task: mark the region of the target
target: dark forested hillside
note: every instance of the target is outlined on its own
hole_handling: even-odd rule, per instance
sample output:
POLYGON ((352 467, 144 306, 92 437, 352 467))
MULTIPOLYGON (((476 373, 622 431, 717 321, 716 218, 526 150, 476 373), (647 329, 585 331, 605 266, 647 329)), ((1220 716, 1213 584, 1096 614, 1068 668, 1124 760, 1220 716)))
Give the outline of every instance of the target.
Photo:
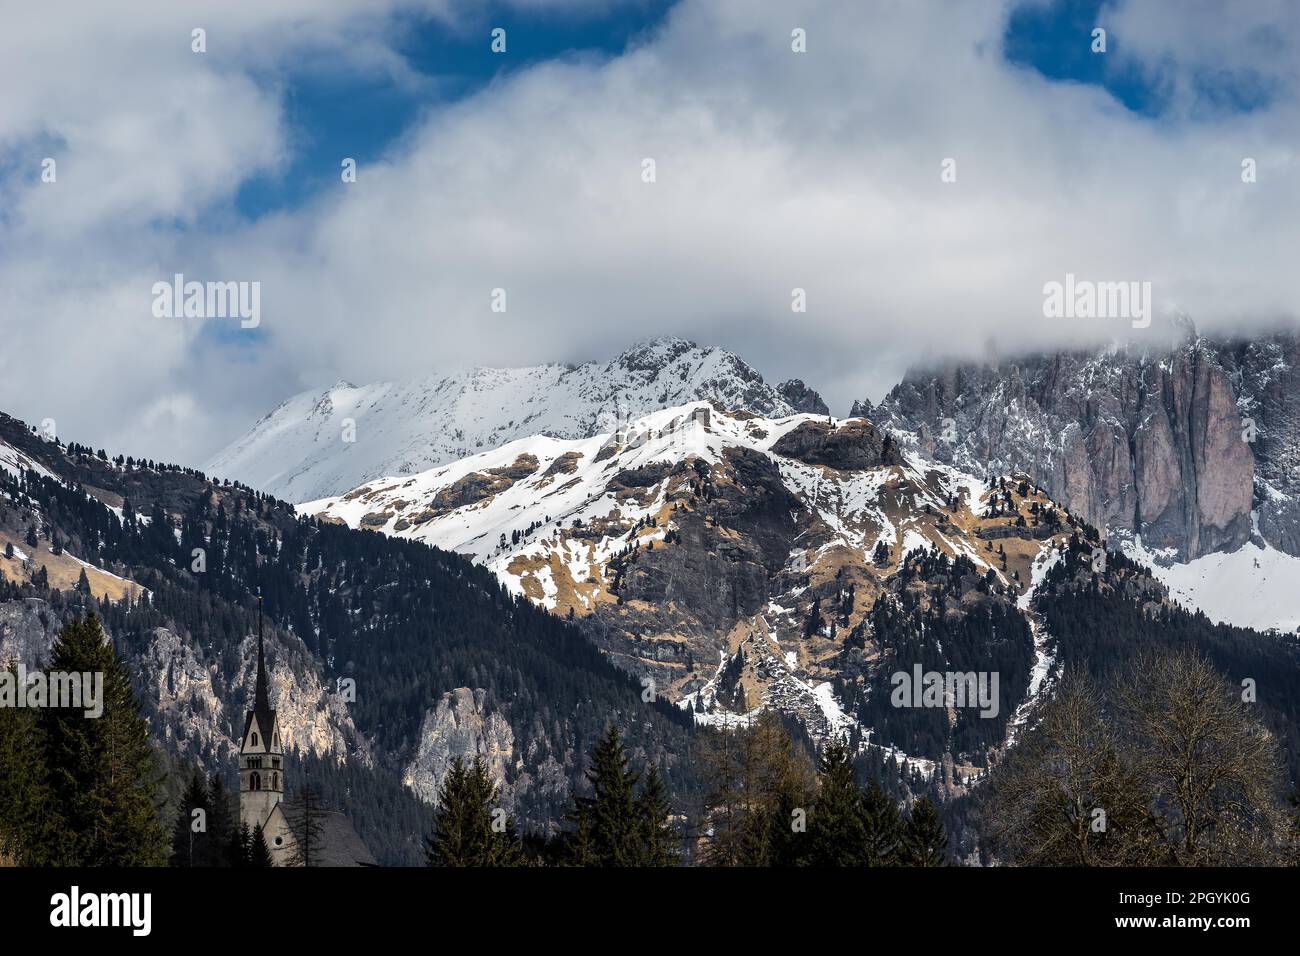
MULTIPOLYGON (((613 666, 569 624, 505 592, 490 573, 455 554, 297 516, 292 506, 236 484, 211 482, 193 470, 107 457, 82 446, 47 443, 14 419, 0 418, 0 437, 58 476, 0 474, 0 527, 19 537, 33 526, 42 549, 58 549, 149 589, 147 600, 100 598, 98 612, 126 657, 158 626, 188 635, 218 671, 215 686, 242 701, 244 690, 237 688, 240 642, 255 629, 255 594, 263 593, 269 635, 306 647, 330 687, 340 678, 356 682, 347 710, 376 761, 372 770, 361 760, 299 762, 328 800, 349 812, 381 861, 417 862, 419 832, 393 832, 394 825, 424 828, 421 806, 399 781, 418 743, 422 718, 444 693, 459 687, 484 690, 483 711, 503 714, 515 739, 506 780, 550 778, 552 786, 520 786, 515 812, 523 827, 536 828, 556 823, 569 796, 564 782, 582 779, 583 756, 611 720, 623 727, 629 750, 656 763, 674 791, 690 790, 692 783, 677 755, 685 752, 691 718, 663 702, 643 703, 641 686, 613 666)), ((41 597, 54 612, 84 598, 57 593, 37 566, 26 581, 6 584, 3 598, 41 597)), ((229 753, 200 755, 229 772, 229 753)))
POLYGON ((1292 782, 1300 780, 1300 642, 1295 635, 1266 633, 1211 622, 1202 612, 1193 613, 1162 600, 1163 594, 1144 569, 1118 554, 1109 554, 1105 573, 1092 572, 1088 551, 1071 548, 1050 572, 1034 604, 1057 643, 1060 661, 1066 669, 1078 667, 1100 680, 1144 650, 1172 651, 1189 648, 1199 651, 1237 686, 1247 680, 1262 719, 1279 739, 1292 782))

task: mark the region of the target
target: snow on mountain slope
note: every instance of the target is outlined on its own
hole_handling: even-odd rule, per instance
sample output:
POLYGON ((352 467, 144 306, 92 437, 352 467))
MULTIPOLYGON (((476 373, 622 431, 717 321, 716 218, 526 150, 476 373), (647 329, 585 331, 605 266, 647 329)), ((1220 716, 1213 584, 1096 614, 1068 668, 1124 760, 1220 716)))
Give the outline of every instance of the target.
MULTIPOLYGON (((771 432, 749 420, 717 415, 707 402, 647 414, 621 431, 572 441, 535 435, 409 478, 384 478, 338 497, 303 503, 299 511, 337 518, 351 526, 376 530, 465 554, 487 565, 522 592, 521 581, 533 578, 543 582, 542 591, 553 595, 555 588, 547 568, 518 573, 508 571, 521 558, 562 553, 566 565, 575 561, 596 567, 624 542, 604 536, 589 548, 555 532, 585 526, 602 529, 616 513, 619 521, 636 523, 664 510, 664 493, 643 500, 614 491, 609 480, 617 472, 641 468, 660 461, 683 461, 689 454, 710 462, 720 462, 723 448, 732 443, 765 450, 785 432, 812 416, 794 416, 766 423, 771 432)), ((638 536, 646 541, 663 538, 664 529, 638 536)), ((555 600, 542 598, 541 603, 554 610, 555 600)))
MULTIPOLYGON (((617 664, 655 683, 658 694, 692 709, 702 722, 735 722, 770 706, 801 718, 815 736, 838 735, 857 724, 870 741, 872 732, 838 696, 840 687, 852 687, 859 707, 883 651, 870 645, 868 618, 882 596, 951 615, 986 614, 990 602, 1015 613, 1015 600, 1051 566, 1046 556, 1074 530, 1069 517, 1022 479, 986 483, 951 467, 902 454, 890 438, 863 419, 841 421, 805 414, 767 418, 697 402, 652 413, 615 432, 577 439, 532 436, 422 473, 374 480, 343 495, 302 504, 299 511, 464 553, 492 569, 509 590, 577 620, 617 664), (950 563, 922 572, 922 555, 943 556, 950 563)), ((1021 672, 1041 685, 1052 663, 1026 627, 1021 672)), ((877 745, 901 757, 889 739, 877 745)))
MULTIPOLYGON (((587 611, 600 592, 582 586, 630 541, 662 541, 673 524, 662 519, 671 511, 673 482, 661 481, 642 489, 619 478, 666 463, 673 466, 693 460, 722 465, 729 449, 748 449, 770 458, 795 499, 815 510, 829 534, 816 551, 845 546, 867 557, 881 540, 900 558, 909 551, 937 548, 948 554, 965 554, 981 568, 992 567, 960 534, 945 536, 923 511, 927 505, 938 512, 959 489, 967 500, 977 500, 988 491, 984 482, 944 466, 909 457, 904 464, 840 473, 771 452, 780 439, 801 425, 826 421, 819 416, 797 415, 771 419, 721 412, 705 401, 649 414, 617 432, 571 441, 535 435, 409 478, 389 476, 340 496, 302 503, 298 510, 465 554, 490 567, 508 585, 552 609, 587 611), (568 600, 556 601, 561 588, 575 592, 568 600), (629 527, 654 519, 653 527, 629 527)), ((810 568, 818 556, 798 551, 790 560, 810 568)))
POLYGON ((52 473, 42 465, 20 450, 5 442, 0 441, 0 470, 3 470, 16 477, 21 477, 24 470, 31 470, 45 477, 53 477, 52 473))
POLYGON ((305 392, 290 398, 204 466, 207 473, 235 479, 295 503, 338 494, 383 475, 410 475, 534 434, 575 440, 613 429, 618 422, 697 399, 716 400, 728 407, 777 416, 825 409, 818 396, 797 380, 774 387, 731 352, 666 337, 638 345, 609 362, 515 368, 479 368, 452 375, 357 386, 341 382, 322 392, 305 392))
POLYGON ((1172 598, 1191 610, 1200 609, 1213 621, 1261 630, 1275 629, 1285 632, 1300 630, 1300 558, 1253 540, 1234 552, 1216 552, 1186 563, 1170 563, 1162 556, 1145 549, 1140 542, 1126 542, 1123 549, 1128 556, 1149 566, 1157 579, 1169 589, 1172 598))

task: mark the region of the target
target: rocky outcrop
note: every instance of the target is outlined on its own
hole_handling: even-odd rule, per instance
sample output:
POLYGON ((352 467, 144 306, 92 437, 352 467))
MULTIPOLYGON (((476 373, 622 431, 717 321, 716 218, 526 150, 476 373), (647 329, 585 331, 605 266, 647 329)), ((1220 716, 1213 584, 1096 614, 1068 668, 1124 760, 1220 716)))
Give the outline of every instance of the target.
POLYGON ((820 465, 840 470, 856 470, 900 463, 899 451, 892 439, 863 419, 853 419, 838 427, 820 420, 806 421, 780 437, 772 447, 774 453, 812 465, 820 465))
MULTIPOLYGON (((372 764, 372 757, 357 731, 348 707, 349 688, 338 685, 331 687, 324 681, 319 665, 305 646, 294 638, 280 640, 268 641, 267 651, 271 705, 275 708, 286 749, 331 758, 341 764, 351 752, 365 765, 372 764)), ((240 645, 241 667, 237 681, 243 693, 242 701, 229 711, 240 718, 252 704, 256 663, 256 636, 249 635, 240 645)), ((366 692, 363 686, 356 693, 366 692)))
POLYGON ((33 598, 0 603, 0 666, 20 663, 29 671, 46 665, 59 625, 58 618, 43 600, 33 598))
POLYGON ((469 761, 480 755, 486 763, 491 777, 502 790, 502 805, 509 811, 513 806, 513 796, 507 782, 507 770, 512 767, 514 735, 509 723, 502 715, 486 706, 486 690, 460 687, 443 694, 437 704, 426 712, 421 725, 417 748, 403 775, 403 782, 426 802, 434 803, 453 761, 459 756, 469 761))
MULTIPOLYGON (((231 681, 193 638, 159 626, 126 643, 110 633, 109 639, 124 658, 154 738, 170 752, 210 770, 227 765, 237 750, 238 723, 252 701, 256 658, 256 638, 248 635, 240 645, 240 666, 231 681)), ((268 656, 271 662, 270 693, 288 749, 342 761, 350 752, 368 767, 373 762, 368 746, 357 732, 343 697, 323 685, 319 665, 300 641, 275 635, 268 640, 268 656)), ((40 599, 0 602, 0 664, 21 661, 28 670, 46 666, 62 620, 60 614, 40 599)))
POLYGON ((812 414, 829 415, 829 408, 817 392, 798 379, 793 379, 778 385, 777 390, 795 411, 812 414))
POLYGON ((151 719, 152 728, 171 750, 189 759, 205 763, 215 757, 217 763, 234 757, 238 745, 232 736, 239 728, 232 728, 230 715, 225 706, 218 668, 215 661, 205 661, 194 646, 169 629, 156 627, 149 634, 134 662, 134 673, 153 712, 151 719))
MULTIPOLYGON (((1234 361, 1232 347, 1193 337, 1171 351, 1155 354, 1114 349, 1093 353, 1060 353, 1004 362, 996 366, 958 365, 936 371, 911 373, 874 409, 877 422, 924 455, 976 472, 1025 472, 1066 507, 1098 527, 1140 534, 1149 548, 1168 549, 1183 559, 1239 548, 1250 537, 1258 451, 1243 435, 1243 408, 1252 402, 1243 389, 1249 367, 1263 378, 1260 356, 1244 353, 1234 361)), ((1252 387, 1268 397, 1256 403, 1270 422, 1281 422, 1290 411, 1282 374, 1252 387)), ((1280 547, 1295 549, 1293 526, 1280 502, 1269 508, 1271 539, 1280 547)), ((1294 426, 1289 422, 1269 431, 1275 444, 1294 449, 1294 426)), ((1271 471, 1286 474, 1280 461, 1271 471)))

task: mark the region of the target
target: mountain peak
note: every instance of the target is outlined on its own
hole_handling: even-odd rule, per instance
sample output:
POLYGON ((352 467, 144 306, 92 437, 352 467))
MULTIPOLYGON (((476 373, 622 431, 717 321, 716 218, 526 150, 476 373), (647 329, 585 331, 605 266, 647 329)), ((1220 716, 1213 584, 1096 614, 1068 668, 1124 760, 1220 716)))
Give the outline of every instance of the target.
POLYGON ((731 410, 781 418, 802 411, 827 413, 819 395, 796 379, 775 388, 734 353, 669 335, 639 342, 608 362, 554 363, 522 368, 479 368, 403 382, 380 382, 358 387, 344 381, 327 390, 305 392, 289 399, 205 465, 208 472, 238 479, 285 500, 303 502, 345 492, 377 477, 409 475, 537 434, 556 439, 583 439, 610 429, 612 419, 636 418, 657 410, 703 400, 731 410))

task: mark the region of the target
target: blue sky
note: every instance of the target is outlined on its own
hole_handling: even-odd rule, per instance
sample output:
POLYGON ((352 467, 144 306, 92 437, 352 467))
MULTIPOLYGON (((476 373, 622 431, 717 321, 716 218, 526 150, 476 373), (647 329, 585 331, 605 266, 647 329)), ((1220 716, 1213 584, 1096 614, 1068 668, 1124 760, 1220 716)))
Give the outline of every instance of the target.
POLYGON ((576 57, 613 57, 641 41, 662 22, 676 0, 637 0, 604 8, 521 9, 508 4, 486 3, 476 23, 462 27, 431 17, 404 21, 394 47, 426 82, 417 86, 395 82, 388 76, 360 78, 317 67, 280 78, 296 149, 292 162, 274 176, 260 175, 246 183, 235 198, 238 211, 249 218, 298 204, 321 187, 337 181, 341 157, 350 156, 362 164, 379 157, 424 111, 437 109, 482 90, 488 84, 548 60, 576 57), (490 31, 498 27, 507 31, 507 55, 494 54, 490 48, 490 31))
MULTIPOLYGON (((292 138, 292 160, 273 175, 257 175, 245 183, 236 196, 236 210, 248 219, 295 206, 337 180, 340 157, 350 156, 363 164, 379 158, 425 111, 436 110, 481 91, 486 85, 549 60, 580 57, 609 58, 647 40, 670 12, 676 0, 639 0, 597 8, 522 9, 498 3, 488 4, 475 24, 460 26, 436 18, 406 19, 394 44, 424 83, 398 83, 388 76, 359 77, 335 72, 325 64, 279 77, 292 138), (495 55, 489 48, 488 30, 500 26, 508 32, 508 56, 495 55)), ((1105 21, 1103 0, 1056 0, 1046 3, 1025 3, 1013 11, 1002 43, 1005 60, 1055 81, 1091 85, 1105 89, 1130 111, 1158 118, 1166 100, 1140 71, 1092 52, 1089 39, 1092 27, 1105 21)), ((1215 84, 1207 79, 1207 87, 1220 92, 1227 107, 1246 109, 1256 106, 1262 93, 1238 82, 1215 84)))

